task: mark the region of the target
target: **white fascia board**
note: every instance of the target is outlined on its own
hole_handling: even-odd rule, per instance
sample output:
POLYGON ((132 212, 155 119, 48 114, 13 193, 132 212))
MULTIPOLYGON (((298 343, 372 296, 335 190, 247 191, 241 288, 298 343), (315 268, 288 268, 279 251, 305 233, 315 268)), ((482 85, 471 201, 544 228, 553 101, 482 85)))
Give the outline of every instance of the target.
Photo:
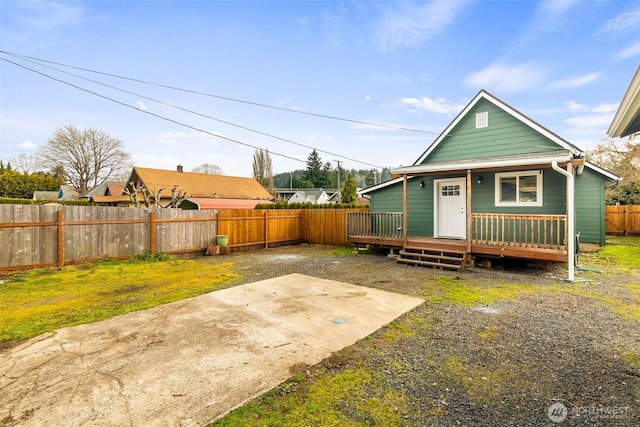
POLYGON ((634 119, 634 118, 640 111, 640 65, 636 71, 625 93, 607 132, 610 137, 622 137, 625 130, 634 119))
POLYGON ((593 164, 589 162, 585 162, 585 166, 604 176, 609 179, 609 180, 618 182, 622 180, 623 178, 615 174, 597 166, 597 165, 593 164))
POLYGON ((403 178, 402 177, 389 180, 377 185, 363 189, 359 194, 363 195, 368 194, 371 192, 376 191, 383 188, 402 182, 403 178))
POLYGON ((522 167, 545 164, 550 164, 554 161, 561 163, 570 161, 574 158, 570 152, 565 154, 549 155, 545 156, 502 159, 493 159, 482 161, 474 160, 463 162, 428 164, 417 165, 390 170, 392 174, 401 175, 413 175, 422 173, 439 172, 452 172, 470 169, 470 170, 485 169, 496 169, 504 167, 522 167))
POLYGON ((415 165, 422 163, 439 144, 447 137, 450 132, 475 105, 483 98, 494 104, 518 120, 522 122, 557 144, 561 147, 571 152, 578 157, 584 154, 584 152, 549 130, 508 105, 484 90, 481 90, 447 127, 414 164, 415 165))

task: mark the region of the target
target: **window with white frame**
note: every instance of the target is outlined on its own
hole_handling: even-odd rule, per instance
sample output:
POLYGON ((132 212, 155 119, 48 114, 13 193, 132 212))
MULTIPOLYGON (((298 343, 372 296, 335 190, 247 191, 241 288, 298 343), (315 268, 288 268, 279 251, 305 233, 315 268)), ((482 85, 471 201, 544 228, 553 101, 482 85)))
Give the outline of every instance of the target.
POLYGON ((542 187, 542 170, 537 170, 533 171, 507 172, 495 174, 495 206, 543 206, 542 187))

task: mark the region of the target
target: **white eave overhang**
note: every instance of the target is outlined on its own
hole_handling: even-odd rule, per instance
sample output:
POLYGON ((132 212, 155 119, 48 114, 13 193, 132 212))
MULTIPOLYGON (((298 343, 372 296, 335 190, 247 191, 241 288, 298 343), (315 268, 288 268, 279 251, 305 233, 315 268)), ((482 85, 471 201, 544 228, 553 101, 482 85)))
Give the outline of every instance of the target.
POLYGON ((479 170, 527 167, 550 166, 554 161, 559 164, 566 163, 574 159, 573 153, 564 152, 563 153, 540 155, 532 156, 528 155, 517 157, 483 159, 441 163, 423 164, 397 168, 391 170, 392 176, 415 175, 446 172, 453 173, 469 170, 479 170))
POLYGON ((636 132, 640 131, 640 65, 636 71, 626 91, 606 134, 614 138, 627 136, 636 132))

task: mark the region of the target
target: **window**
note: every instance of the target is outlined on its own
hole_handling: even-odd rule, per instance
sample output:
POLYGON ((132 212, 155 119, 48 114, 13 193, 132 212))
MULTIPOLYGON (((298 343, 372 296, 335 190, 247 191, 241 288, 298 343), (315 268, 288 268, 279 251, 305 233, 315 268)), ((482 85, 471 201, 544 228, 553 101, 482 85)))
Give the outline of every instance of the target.
POLYGON ((495 183, 495 206, 542 206, 542 170, 537 171, 515 172, 497 173, 495 183))
POLYGON ((476 114, 476 129, 489 127, 488 126, 488 112, 481 112, 476 114))
POLYGON ((459 196, 460 194, 460 185, 443 185, 441 188, 441 192, 442 196, 459 196))

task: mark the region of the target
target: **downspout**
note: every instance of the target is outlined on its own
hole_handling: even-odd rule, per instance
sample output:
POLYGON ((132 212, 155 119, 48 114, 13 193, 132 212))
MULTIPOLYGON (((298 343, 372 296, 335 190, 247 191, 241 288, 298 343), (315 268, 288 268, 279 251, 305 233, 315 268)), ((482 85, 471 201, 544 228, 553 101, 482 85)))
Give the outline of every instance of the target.
POLYGON ((403 177, 403 251, 407 244, 407 240, 408 218, 408 179, 406 173, 403 177))
POLYGON ((572 163, 568 162, 566 171, 558 166, 557 161, 554 160, 551 165, 554 170, 567 178, 566 190, 567 216, 567 236, 568 274, 567 281, 574 281, 575 275, 575 226, 574 187, 574 180, 572 163))

